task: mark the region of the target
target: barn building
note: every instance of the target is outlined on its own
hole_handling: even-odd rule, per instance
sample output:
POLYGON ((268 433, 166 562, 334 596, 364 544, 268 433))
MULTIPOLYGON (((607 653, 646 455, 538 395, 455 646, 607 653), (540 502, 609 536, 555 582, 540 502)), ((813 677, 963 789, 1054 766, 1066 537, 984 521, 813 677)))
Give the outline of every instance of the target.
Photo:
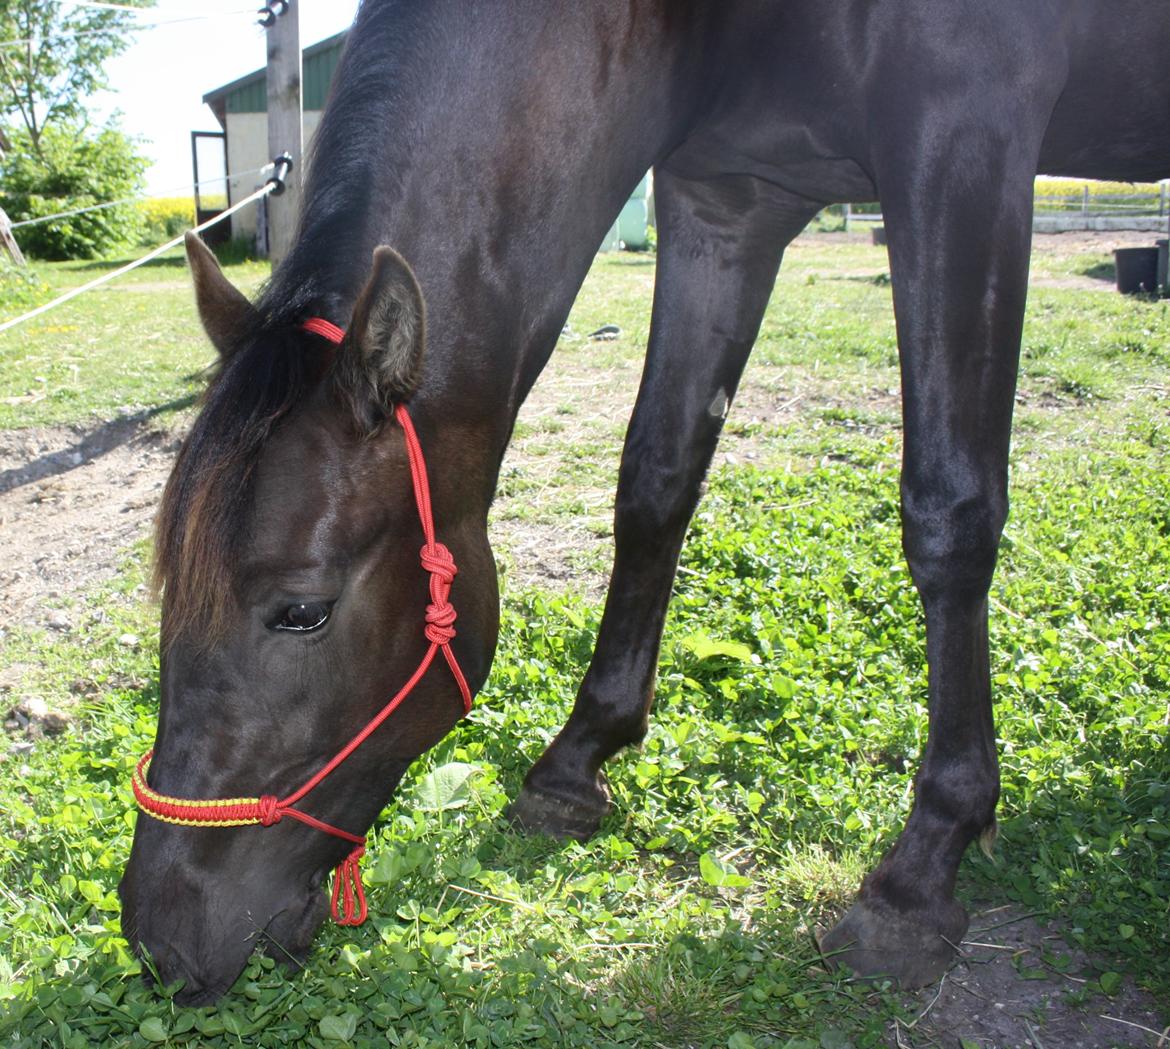
MULTIPOLYGON (((262 68, 205 94, 202 101, 210 107, 223 131, 228 182, 228 204, 241 199, 260 186, 266 179, 254 171, 271 161, 268 149, 266 71, 262 68)), ((347 30, 306 47, 302 53, 303 146, 307 149, 320 120, 331 81, 342 52, 347 30)), ((249 206, 230 217, 232 237, 253 237, 256 231, 258 210, 249 206)))

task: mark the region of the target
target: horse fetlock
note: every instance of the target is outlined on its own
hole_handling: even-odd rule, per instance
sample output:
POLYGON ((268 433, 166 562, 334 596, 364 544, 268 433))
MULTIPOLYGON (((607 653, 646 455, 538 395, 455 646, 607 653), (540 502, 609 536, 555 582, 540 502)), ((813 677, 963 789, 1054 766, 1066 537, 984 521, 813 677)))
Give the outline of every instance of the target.
POLYGON ((961 954, 960 946, 968 926, 967 912, 953 899, 942 901, 926 909, 910 912, 899 911, 881 899, 864 897, 857 900, 846 914, 831 930, 818 936, 818 944, 827 965, 847 969, 860 978, 870 980, 891 979, 904 988, 921 987, 940 979, 961 954))
POLYGON ((973 839, 986 837, 989 833, 994 841, 996 820, 995 814, 1000 792, 998 771, 992 755, 990 762, 971 761, 964 767, 948 769, 944 774, 926 764, 918 773, 915 783, 915 825, 932 823, 937 834, 946 837, 958 836, 964 849, 973 839))

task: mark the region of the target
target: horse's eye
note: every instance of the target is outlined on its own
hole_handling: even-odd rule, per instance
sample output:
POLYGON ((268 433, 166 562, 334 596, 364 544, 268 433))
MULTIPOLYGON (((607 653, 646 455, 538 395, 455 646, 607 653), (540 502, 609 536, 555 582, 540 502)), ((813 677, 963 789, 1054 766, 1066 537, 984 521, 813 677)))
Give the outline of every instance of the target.
POLYGON ((326 624, 332 610, 332 604, 324 602, 309 602, 292 605, 285 609, 281 617, 273 626, 276 630, 304 633, 315 631, 326 624))

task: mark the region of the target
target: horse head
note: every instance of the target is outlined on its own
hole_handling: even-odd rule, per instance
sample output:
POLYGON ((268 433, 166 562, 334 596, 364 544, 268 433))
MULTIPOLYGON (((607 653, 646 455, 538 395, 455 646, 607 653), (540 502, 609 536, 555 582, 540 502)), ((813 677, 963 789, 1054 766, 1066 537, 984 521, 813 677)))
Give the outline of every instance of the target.
POLYGON ((452 479, 460 468, 459 424, 440 428, 433 404, 415 412, 434 493, 435 535, 427 536, 403 405, 419 395, 426 333, 423 296, 408 263, 388 247, 376 249, 369 278, 353 304, 345 337, 323 338, 333 325, 303 325, 306 318, 254 305, 229 283, 202 242, 189 235, 187 246, 202 324, 219 353, 219 366, 166 487, 156 533, 156 580, 162 592, 161 703, 157 738, 138 798, 164 798, 139 819, 122 884, 123 929, 132 946, 148 950, 163 982, 184 979, 181 1001, 213 1001, 231 985, 257 944, 283 959, 302 956, 329 908, 322 886, 381 811, 410 762, 453 728, 488 671, 498 626, 497 583, 481 505, 470 505, 452 479), (343 751, 395 696, 395 710, 293 805, 284 803, 343 751), (182 819, 208 799, 253 804, 242 819, 182 819))

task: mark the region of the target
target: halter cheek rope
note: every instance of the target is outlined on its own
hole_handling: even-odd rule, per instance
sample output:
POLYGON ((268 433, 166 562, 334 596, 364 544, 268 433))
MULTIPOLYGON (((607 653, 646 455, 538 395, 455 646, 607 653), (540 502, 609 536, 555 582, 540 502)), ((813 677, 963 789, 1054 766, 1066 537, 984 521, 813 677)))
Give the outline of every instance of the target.
MULTIPOLYGON (((160 794, 148 786, 147 777, 152 751, 148 751, 137 764, 132 777, 133 792, 139 809, 158 820, 186 826, 221 827, 253 825, 272 826, 287 816, 323 832, 353 843, 355 847, 335 870, 330 913, 339 925, 359 925, 368 917, 359 864, 365 850, 366 838, 327 824, 294 806, 343 762, 382 724, 416 687, 441 651, 460 691, 466 713, 471 710, 472 694, 450 646, 456 613, 448 597, 457 568, 448 548, 436 541, 425 462, 411 419, 404 405, 395 406, 395 416, 404 434, 417 510, 426 542, 419 553, 422 566, 429 574, 430 603, 426 607, 424 634, 430 644, 425 656, 407 682, 335 756, 299 788, 281 799, 271 795, 247 798, 204 800, 181 799, 160 794)), ((338 345, 344 337, 344 330, 321 318, 311 318, 302 324, 303 329, 338 345)))

